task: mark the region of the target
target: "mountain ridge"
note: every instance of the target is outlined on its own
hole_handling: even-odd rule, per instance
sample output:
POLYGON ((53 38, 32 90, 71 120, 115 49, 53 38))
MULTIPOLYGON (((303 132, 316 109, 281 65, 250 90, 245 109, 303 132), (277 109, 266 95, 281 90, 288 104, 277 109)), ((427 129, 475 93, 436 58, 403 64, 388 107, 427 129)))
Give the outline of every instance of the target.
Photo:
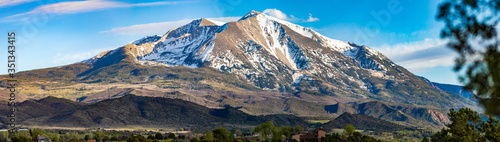
POLYGON ((425 80, 434 88, 441 91, 453 93, 461 96, 467 99, 471 100, 475 102, 478 102, 477 98, 475 96, 474 92, 467 89, 463 86, 459 85, 442 83, 433 82, 424 77, 420 77, 425 80))
MULTIPOLYGON (((223 125, 245 127, 256 125, 268 121, 272 121, 277 125, 287 125, 292 126, 296 125, 307 126, 307 123, 302 119, 292 115, 275 115, 257 116, 249 115, 234 108, 228 107, 221 109, 211 109, 186 101, 175 99, 136 96, 129 94, 119 98, 110 99, 95 103, 89 104, 81 103, 59 98, 49 97, 34 101, 28 100, 20 103, 17 108, 20 109, 16 115, 19 121, 18 124, 40 126, 80 127, 105 127, 109 128, 118 127, 123 127, 128 125, 157 126, 169 127, 176 126, 174 127, 190 126, 199 128, 220 126, 223 125)), ((8 118, 6 117, 9 112, 8 107, 0 107, 0 113, 3 114, 0 118, 1 122, 7 122, 8 118)))

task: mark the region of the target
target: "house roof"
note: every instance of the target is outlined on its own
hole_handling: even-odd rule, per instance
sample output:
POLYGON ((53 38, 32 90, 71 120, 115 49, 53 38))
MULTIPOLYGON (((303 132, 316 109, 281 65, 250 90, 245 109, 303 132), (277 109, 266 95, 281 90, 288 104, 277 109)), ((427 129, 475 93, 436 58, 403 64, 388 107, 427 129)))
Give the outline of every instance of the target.
POLYGON ((316 132, 321 131, 319 130, 325 131, 325 130, 321 128, 317 128, 317 129, 313 131, 316 132))

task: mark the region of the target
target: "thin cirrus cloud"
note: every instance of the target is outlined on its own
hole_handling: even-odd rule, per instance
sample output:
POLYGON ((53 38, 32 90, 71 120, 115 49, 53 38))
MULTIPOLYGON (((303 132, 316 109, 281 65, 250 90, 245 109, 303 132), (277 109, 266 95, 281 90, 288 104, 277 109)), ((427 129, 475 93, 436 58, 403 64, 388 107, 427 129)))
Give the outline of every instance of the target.
MULTIPOLYGON (((155 6, 166 5, 172 5, 177 4, 182 2, 170 1, 153 2, 147 3, 141 3, 131 4, 117 1, 105 0, 88 0, 84 1, 73 1, 61 2, 52 4, 48 4, 39 6, 28 12, 13 15, 0 19, 0 21, 5 22, 11 22, 22 21, 31 16, 38 14, 71 14, 87 12, 95 11, 114 8, 135 7, 155 6)), ((186 2, 188 1, 183 1, 186 2)))
POLYGON ((447 41, 440 39, 425 39, 425 40, 406 43, 401 43, 393 45, 383 45, 379 47, 373 47, 382 53, 390 59, 413 72, 423 72, 428 70, 431 68, 439 66, 451 66, 455 64, 454 60, 458 54, 447 47, 447 41))
POLYGON ((39 0, 0 0, 0 8, 5 7, 14 6, 22 4, 32 2, 37 1, 39 0))
MULTIPOLYGON (((117 35, 137 35, 141 36, 152 35, 163 34, 167 32, 168 30, 176 28, 185 25, 196 19, 184 19, 186 20, 170 21, 166 22, 152 23, 133 25, 125 27, 119 27, 113 28, 110 30, 102 31, 99 33, 109 33, 117 35)), ((242 17, 218 17, 216 18, 205 18, 212 21, 216 24, 220 25, 227 22, 236 21, 242 17)))
POLYGON ((161 33, 159 32, 161 32, 165 33, 167 30, 182 26, 183 25, 188 23, 194 19, 184 19, 186 20, 172 21, 166 22, 152 23, 133 25, 125 27, 120 27, 112 28, 111 30, 103 31, 99 32, 102 33, 110 33, 118 35, 143 35, 141 36, 150 35, 156 35, 161 33))
POLYGON ((293 15, 288 15, 281 11, 276 9, 267 9, 262 12, 263 13, 273 17, 283 20, 291 22, 312 22, 319 21, 319 18, 313 17, 311 13, 309 13, 309 15, 308 19, 302 19, 298 18, 293 15))

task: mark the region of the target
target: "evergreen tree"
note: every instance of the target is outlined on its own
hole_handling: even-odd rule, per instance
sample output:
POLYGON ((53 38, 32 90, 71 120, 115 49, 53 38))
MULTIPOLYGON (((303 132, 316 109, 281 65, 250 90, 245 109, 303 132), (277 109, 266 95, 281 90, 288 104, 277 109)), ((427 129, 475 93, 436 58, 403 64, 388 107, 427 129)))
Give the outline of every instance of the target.
POLYGON ((299 133, 305 130, 304 129, 302 126, 297 125, 294 127, 294 131, 295 133, 299 133))
POLYGON ((216 141, 223 141, 228 140, 228 133, 227 129, 220 127, 213 130, 213 137, 214 137, 216 141))
POLYGON ((267 121, 263 123, 258 125, 254 128, 254 131, 258 133, 261 133, 262 138, 265 139, 267 138, 267 136, 271 135, 274 127, 275 127, 273 123, 271 121, 267 121))
POLYGON ((351 124, 347 124, 344 128, 345 131, 347 135, 351 136, 351 134, 352 136, 355 130, 355 127, 351 124))
POLYGON ((424 138, 420 141, 423 142, 430 142, 428 138, 426 137, 428 136, 424 136, 424 138))
POLYGON ((275 142, 279 142, 283 141, 283 136, 282 138, 283 133, 282 129, 279 127, 274 127, 272 131, 272 141, 275 142))
POLYGON ((243 135, 243 132, 241 130, 237 129, 236 128, 235 133, 236 135, 240 137, 244 136, 243 135))
POLYGON ((452 108, 448 114, 452 123, 445 125, 448 127, 441 130, 441 131, 436 133, 431 136, 431 141, 434 142, 449 141, 447 142, 458 141, 469 141, 473 142, 478 141, 500 141, 500 131, 499 120, 495 119, 496 118, 491 117, 486 121, 482 121, 482 117, 478 113, 474 111, 469 108, 460 108, 457 112, 452 108))
POLYGON ((94 139, 97 141, 102 141, 105 135, 105 133, 103 132, 98 131, 100 132, 95 132, 94 139))
POLYGON ((176 135, 173 133, 169 133, 168 136, 169 139, 177 139, 176 135))
POLYGON ((474 91, 481 103, 484 107, 487 114, 500 116, 500 86, 500 38, 498 34, 498 28, 500 20, 500 0, 447 0, 439 6, 439 11, 437 19, 445 22, 445 27, 441 33, 441 37, 449 40, 448 45, 450 47, 460 54, 456 61, 455 71, 459 71, 466 68, 465 76, 460 77, 460 81, 466 84, 465 87, 474 91))
POLYGON ((214 139, 212 133, 209 131, 205 134, 204 139, 201 140, 212 141, 214 139))
POLYGON ((156 133, 155 136, 156 139, 160 140, 164 139, 163 135, 160 133, 156 133))

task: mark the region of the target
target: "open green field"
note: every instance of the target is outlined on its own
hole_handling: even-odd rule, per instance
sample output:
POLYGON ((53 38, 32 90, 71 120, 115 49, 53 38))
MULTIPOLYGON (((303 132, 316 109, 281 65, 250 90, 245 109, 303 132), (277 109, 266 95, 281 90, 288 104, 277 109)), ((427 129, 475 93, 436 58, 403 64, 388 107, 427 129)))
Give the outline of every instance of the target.
POLYGON ((329 122, 332 120, 305 120, 309 123, 317 123, 324 124, 329 122))

